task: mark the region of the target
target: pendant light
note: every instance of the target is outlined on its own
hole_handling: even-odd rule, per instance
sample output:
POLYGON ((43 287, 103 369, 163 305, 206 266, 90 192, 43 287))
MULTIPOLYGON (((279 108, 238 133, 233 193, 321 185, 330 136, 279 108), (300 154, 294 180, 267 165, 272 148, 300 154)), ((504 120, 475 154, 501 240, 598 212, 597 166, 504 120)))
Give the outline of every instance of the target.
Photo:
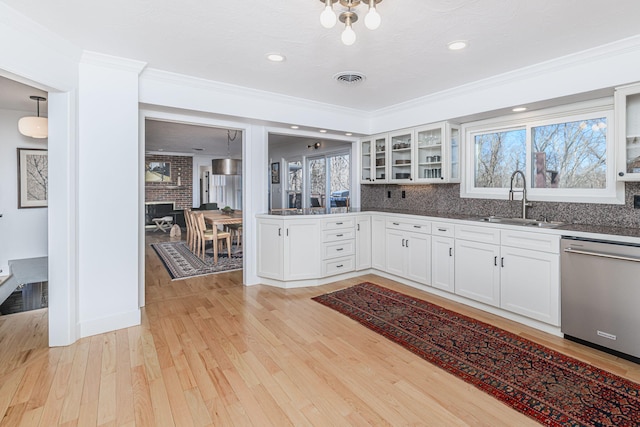
POLYGON ((346 45, 351 45, 355 43, 356 39, 356 34, 353 28, 353 24, 358 20, 357 7, 362 3, 368 5, 368 12, 365 17, 365 26, 372 31, 380 27, 381 21, 381 17, 377 9, 377 5, 383 0, 320 0, 325 6, 320 16, 320 22, 323 27, 328 28, 333 28, 337 20, 346 25, 341 35, 342 42, 346 45), (337 16, 333 8, 333 4, 339 2, 342 7, 346 9, 337 16))
POLYGON ((227 130, 227 158, 221 159, 212 159, 212 175, 242 175, 241 167, 242 163, 241 160, 231 159, 230 152, 230 143, 236 139, 238 130, 236 130, 232 139, 230 135, 230 130, 227 130))
POLYGON ((37 116, 29 116, 21 118, 18 123, 19 132, 23 135, 34 138, 43 139, 48 137, 48 119, 45 117, 40 117, 39 108, 39 101, 46 101, 46 98, 39 96, 30 96, 30 99, 37 101, 37 116))

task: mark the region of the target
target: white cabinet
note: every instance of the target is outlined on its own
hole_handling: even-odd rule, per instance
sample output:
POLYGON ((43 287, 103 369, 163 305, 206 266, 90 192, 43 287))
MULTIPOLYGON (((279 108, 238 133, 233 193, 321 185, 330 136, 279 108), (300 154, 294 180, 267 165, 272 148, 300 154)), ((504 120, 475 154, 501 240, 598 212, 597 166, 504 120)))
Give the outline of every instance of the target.
POLYGON ((459 295, 557 326, 559 321, 559 236, 537 232, 527 232, 470 226, 456 226, 455 254, 456 258, 455 275, 455 293, 459 295))
POLYGON ((360 142, 361 154, 361 170, 360 181, 362 184, 383 183, 388 181, 387 165, 388 141, 387 134, 383 134, 370 137, 360 142))
POLYGON ((389 154, 388 158, 389 162, 387 169, 389 173, 389 182, 396 183, 411 183, 414 178, 413 160, 414 158, 414 130, 405 130, 389 134, 389 154))
POLYGON ((457 125, 453 125, 447 122, 443 122, 436 124, 422 127, 415 129, 416 140, 415 161, 415 182, 421 183, 460 182, 460 149, 459 142, 460 130, 457 125))
POLYGON ((615 95, 616 139, 616 144, 617 176, 620 181, 640 181, 640 84, 635 84, 627 86, 616 88, 615 95))
POLYGON ((400 220, 388 219, 386 225, 386 272, 412 280, 416 282, 428 285, 431 279, 431 248, 430 223, 421 221, 417 221, 405 222, 400 220))
POLYGON ((431 285, 435 288, 441 289, 450 292, 454 292, 455 265, 454 258, 454 249, 455 245, 454 234, 454 225, 446 223, 434 223, 432 225, 432 239, 431 285))
POLYGON ((497 307, 500 305, 500 271, 498 265, 498 260, 500 253, 499 245, 474 241, 456 239, 455 244, 456 261, 455 266, 455 294, 497 307))
POLYGON ((386 217, 374 215, 371 222, 371 267, 378 270, 383 271, 386 269, 386 217))
POLYGON ((540 233, 523 232, 505 230, 501 231, 501 308, 547 323, 558 326, 559 322, 560 277, 559 264, 559 236, 540 233))
POLYGON ((332 216, 322 221, 322 276, 324 277, 354 271, 355 267, 356 245, 356 218, 353 216, 332 216))
POLYGON ((320 276, 321 247, 320 242, 320 225, 318 220, 313 218, 297 218, 293 219, 258 219, 258 276, 280 280, 296 280, 313 279, 320 276))
POLYGON ((358 271, 371 268, 372 262, 372 240, 371 217, 370 215, 359 215, 356 219, 356 237, 355 241, 356 251, 356 255, 355 270, 358 271))
POLYGON ((284 246, 283 231, 284 223, 282 219, 259 219, 257 223, 258 265, 258 275, 262 277, 282 280, 284 276, 284 246))

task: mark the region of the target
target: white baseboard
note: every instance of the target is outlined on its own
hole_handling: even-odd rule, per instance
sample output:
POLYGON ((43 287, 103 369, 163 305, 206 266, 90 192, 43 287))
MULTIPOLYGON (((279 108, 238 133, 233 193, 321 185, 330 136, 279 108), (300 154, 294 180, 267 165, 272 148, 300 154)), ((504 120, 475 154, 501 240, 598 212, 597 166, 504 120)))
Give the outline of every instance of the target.
POLYGON ((80 322, 79 328, 80 330, 80 338, 113 331, 129 327, 141 325, 141 313, 139 309, 133 311, 124 313, 120 313, 112 316, 80 322))

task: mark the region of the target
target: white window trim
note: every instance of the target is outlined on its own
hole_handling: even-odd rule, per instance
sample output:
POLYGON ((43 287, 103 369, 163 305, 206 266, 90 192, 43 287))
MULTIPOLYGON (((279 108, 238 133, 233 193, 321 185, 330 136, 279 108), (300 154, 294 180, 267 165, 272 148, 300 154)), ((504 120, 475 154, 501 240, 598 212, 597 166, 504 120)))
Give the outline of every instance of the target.
POLYGON ((526 128, 526 164, 524 172, 527 177, 527 199, 534 201, 611 204, 624 204, 625 200, 624 182, 618 182, 616 176, 616 167, 615 132, 613 102, 612 98, 602 99, 542 110, 511 117, 504 117, 463 124, 461 132, 463 140, 462 161, 462 176, 460 190, 461 198, 508 199, 508 188, 478 188, 474 187, 475 177, 474 150, 474 135, 478 133, 487 133, 526 128), (597 118, 606 116, 607 122, 607 186, 603 189, 544 189, 531 187, 531 128, 561 122, 569 122, 597 118))

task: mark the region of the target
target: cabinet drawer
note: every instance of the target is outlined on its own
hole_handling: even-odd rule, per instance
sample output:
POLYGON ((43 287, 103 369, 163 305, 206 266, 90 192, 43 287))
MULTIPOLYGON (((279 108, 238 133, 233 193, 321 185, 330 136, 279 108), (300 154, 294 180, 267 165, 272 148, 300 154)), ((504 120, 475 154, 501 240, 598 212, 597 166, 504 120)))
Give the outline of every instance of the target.
POLYGON ((331 242, 344 240, 355 239, 355 232, 353 226, 352 228, 341 230, 337 230, 323 231, 323 242, 331 242))
POLYGON ((323 243, 323 259, 328 259, 347 256, 355 254, 355 240, 346 240, 344 241, 339 241, 335 243, 323 243))
POLYGON ((355 217, 340 217, 336 218, 324 219, 322 223, 322 229, 325 230, 340 229, 351 228, 355 227, 355 217))
POLYGON ((431 223, 427 221, 415 220, 408 221, 402 220, 387 219, 386 224, 386 228, 390 229, 394 229, 419 233, 427 234, 431 234, 431 223))
POLYGON ((455 235, 454 230, 454 224, 445 223, 433 222, 432 225, 431 233, 434 235, 452 237, 455 235))
POLYGON ((355 256, 346 257, 325 261, 323 261, 322 266, 322 270, 323 276, 327 276, 339 274, 354 271, 355 267, 355 256))
POLYGON ((462 225, 455 225, 455 238, 479 242, 496 244, 500 244, 500 230, 498 229, 487 227, 482 227, 462 225))
POLYGON ((528 249, 552 253, 559 253, 560 240, 560 236, 533 232, 525 232, 510 230, 501 230, 501 245, 524 249, 528 249))

